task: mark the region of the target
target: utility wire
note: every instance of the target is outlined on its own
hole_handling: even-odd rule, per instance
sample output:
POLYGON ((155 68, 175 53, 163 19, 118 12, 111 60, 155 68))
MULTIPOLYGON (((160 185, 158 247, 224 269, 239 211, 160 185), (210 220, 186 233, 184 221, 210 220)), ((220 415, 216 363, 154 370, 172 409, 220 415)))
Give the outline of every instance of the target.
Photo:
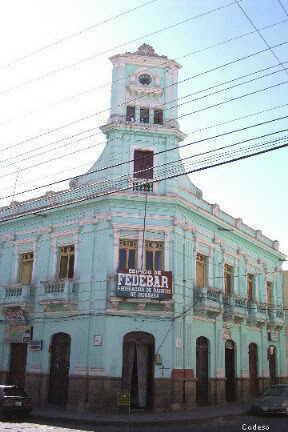
MULTIPOLYGON (((64 207, 68 207, 72 205, 78 204, 82 202, 87 202, 91 200, 96 198, 105 197, 112 194, 123 192, 128 190, 133 189, 133 185, 129 185, 119 186, 119 181, 117 184, 117 189, 109 189, 100 193, 92 193, 88 196, 75 199, 72 201, 64 203, 50 205, 40 208, 42 209, 27 210, 22 213, 15 214, 2 219, 1 223, 4 223, 10 220, 14 220, 31 215, 43 214, 43 210, 45 212, 51 209, 56 209, 64 207)), ((143 182, 143 184, 151 184, 160 182, 166 180, 170 180, 185 175, 190 174, 194 172, 198 172, 230 163, 246 159, 255 156, 263 154, 280 149, 286 148, 288 146, 288 142, 271 148, 260 150, 256 152, 235 157, 230 159, 231 160, 220 161, 213 163, 213 162, 209 165, 201 167, 194 169, 183 170, 179 173, 171 174, 167 176, 160 179, 154 178, 147 181, 143 182)), ((37 199, 32 201, 37 202, 37 199)))
MULTIPOLYGON (((282 108, 287 107, 288 103, 286 104, 277 105, 266 109, 250 113, 246 115, 237 117, 227 121, 222 122, 218 122, 205 127, 188 131, 188 135, 192 135, 201 132, 207 131, 210 129, 225 125, 241 120, 245 119, 265 113, 276 110, 282 108)), ((68 168, 64 170, 63 169, 52 174, 54 176, 71 170, 75 170, 84 167, 91 166, 91 162, 86 162, 83 164, 77 165, 72 168, 68 168)), ((32 179, 32 181, 43 180, 43 178, 48 178, 52 175, 49 174, 44 177, 42 176, 37 178, 32 179)), ((118 156, 122 154, 122 151, 117 153, 113 153, 113 156, 117 155, 118 156)), ((96 143, 95 146, 100 144, 101 143, 96 143)), ((60 180, 60 182, 65 181, 65 180, 60 180)), ((36 188, 36 185, 32 186, 36 188)), ((79 175, 84 175, 83 173, 79 175)), ((73 176, 69 178, 74 178, 73 176)), ((45 185, 42 186, 45 187, 45 185)))
MULTIPOLYGON (((282 116, 272 119, 261 122, 251 125, 221 133, 210 137, 203 138, 199 140, 194 141, 180 145, 174 146, 164 150, 159 151, 154 153, 154 156, 183 148, 189 147, 192 145, 199 144, 208 141, 213 140, 236 133, 245 131, 255 127, 257 127, 283 120, 288 118, 288 115, 282 116)), ((133 157, 132 159, 105 166, 105 167, 99 169, 93 170, 88 173, 80 174, 77 178, 85 177, 86 176, 124 165, 132 163, 135 161, 133 157)), ((42 188, 51 186, 66 181, 74 179, 76 177, 67 177, 67 178, 53 182, 27 190, 26 191, 17 193, 17 195, 22 194, 27 192, 31 192, 42 188)), ((11 197, 11 194, 4 197, 0 197, 0 199, 6 199, 11 197)), ((207 153, 202 153, 198 155, 206 154, 207 153)), ((227 149, 230 146, 226 146, 227 149)), ((0 176, 1 179, 4 176, 0 176)), ((145 156, 142 158, 145 159, 145 156)))
POLYGON ((118 19, 124 16, 141 9, 160 0, 150 0, 137 6, 123 11, 115 15, 109 17, 105 19, 87 27, 83 28, 76 32, 71 33, 61 38, 57 39, 52 42, 41 47, 29 53, 10 61, 7 65, 0 65, 0 70, 9 68, 25 60, 41 53, 45 51, 62 43, 82 35, 99 27, 103 25, 118 19))
POLYGON ((170 25, 161 28, 155 31, 144 34, 144 35, 117 45, 99 52, 99 51, 93 54, 88 56, 69 64, 58 67, 36 77, 22 82, 16 85, 6 89, 0 90, 0 95, 8 94, 25 86, 41 80, 56 74, 75 67, 87 62, 91 61, 100 56, 106 55, 116 50, 130 45, 161 33, 170 30, 187 23, 199 18, 206 16, 218 11, 234 5, 234 1, 229 3, 196 15, 194 15, 170 25))
MULTIPOLYGON (((35 148, 16 155, 11 158, 7 158, 0 161, 0 164, 4 164, 6 162, 10 162, 4 167, 6 168, 14 163, 9 161, 14 160, 18 160, 19 156, 20 157, 24 155, 27 156, 16 163, 20 163, 27 160, 31 160, 31 158, 42 156, 48 154, 52 151, 75 144, 74 140, 61 146, 57 146, 47 150, 47 146, 50 146, 50 144, 57 144, 62 141, 68 139, 65 137, 48 144, 44 144, 35 148), (43 148, 45 148, 44 152, 33 154, 43 148)), ((215 92, 211 92, 200 97, 168 107, 166 111, 185 105, 185 104, 199 101, 213 95, 218 94, 249 83, 283 72, 282 70, 277 70, 261 76, 257 77, 251 79, 234 85, 235 86, 226 87, 215 92)), ((163 107, 170 103, 175 101, 184 99, 204 92, 242 79, 246 77, 252 76, 260 72, 263 72, 272 68, 279 67, 278 65, 273 65, 258 70, 248 74, 242 75, 231 80, 225 81, 214 85, 207 88, 196 91, 162 104, 161 107, 163 107)), ((75 137, 84 133, 97 130, 99 128, 90 128, 90 129, 79 132, 68 137, 69 140, 75 137)), ((84 137, 81 141, 84 139, 90 138, 92 136, 90 134, 88 137, 84 137)), ((103 145, 102 141, 99 145, 103 145)), ((76 143, 79 142, 80 140, 77 140, 76 143)), ((96 142, 95 146, 99 144, 96 142)), ((94 136, 99 133, 92 135, 94 136)), ((288 62, 283 63, 287 64, 288 62)))
MULTIPOLYGON (((70 96, 65 97, 59 100, 52 103, 45 107, 38 107, 34 110, 26 112, 21 116, 14 117, 0 122, 0 127, 12 122, 20 118, 25 118, 36 113, 38 114, 41 111, 48 109, 53 108, 58 105, 93 92, 99 89, 111 86, 111 81, 100 84, 100 85, 81 91, 70 96)), ((177 61, 181 59, 185 59, 188 57, 202 53, 214 48, 225 45, 231 42, 238 40, 256 33, 254 29, 253 31, 243 33, 239 35, 220 41, 216 43, 200 49, 193 50, 185 54, 178 57, 174 58, 174 61, 177 61)), ((288 19, 283 19, 285 20, 278 21, 272 24, 266 25, 258 30, 264 30, 268 29, 273 28, 284 23, 287 23, 288 19)), ((126 79, 125 77, 112 80, 112 84, 120 82, 126 79)), ((168 65, 168 62, 163 62, 162 66, 168 65)))
POLYGON ((278 2, 285 14, 288 16, 288 11, 284 6, 281 0, 278 0, 278 2))
POLYGON ((286 73, 288 76, 288 73, 284 66, 282 62, 271 46, 266 39, 258 29, 251 18, 246 11, 240 4, 239 0, 235 0, 235 2, 246 18, 262 40, 270 51, 273 56, 277 61, 278 63, 286 73))
MULTIPOLYGON (((110 111, 110 106, 100 111, 94 112, 69 122, 63 124, 55 128, 49 129, 46 131, 36 135, 24 139, 15 143, 4 148, 0 149, 0 151, 5 151, 9 149, 13 148, 26 143, 58 131, 69 126, 71 126, 85 120, 88 120, 100 114, 105 113, 110 111)), ((246 60, 253 57, 268 51, 270 49, 266 48, 259 51, 254 52, 242 57, 239 57, 235 59, 225 63, 204 71, 185 78, 179 81, 174 82, 163 88, 163 89, 167 89, 174 86, 187 82, 193 79, 201 77, 207 74, 235 64, 241 61, 246 60)), ((122 102, 123 103, 116 105, 119 107, 123 106, 132 102, 137 101, 145 96, 135 97, 122 102)), ((283 46, 288 44, 288 41, 285 41, 273 46, 276 47, 283 46)))

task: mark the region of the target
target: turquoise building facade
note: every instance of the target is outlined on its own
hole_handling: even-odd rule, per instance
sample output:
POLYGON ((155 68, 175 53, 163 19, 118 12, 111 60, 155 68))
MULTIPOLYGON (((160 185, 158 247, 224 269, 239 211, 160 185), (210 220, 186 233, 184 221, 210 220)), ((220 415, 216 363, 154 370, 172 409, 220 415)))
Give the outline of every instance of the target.
POLYGON ((119 392, 129 393, 133 407, 160 409, 245 399, 262 391, 273 382, 284 382, 288 377, 281 263, 285 257, 279 250, 279 244, 221 210, 218 205, 205 201, 200 190, 190 181, 180 157, 179 144, 185 137, 177 121, 177 79, 180 65, 164 56, 158 55, 150 45, 143 44, 136 52, 116 55, 111 58, 113 68, 110 118, 101 129, 107 140, 103 153, 87 173, 71 180, 69 189, 59 192, 49 192, 33 200, 16 202, 0 209, 0 306, 1 310, 0 335, 0 373, 2 382, 15 382, 26 387, 36 404, 43 406, 49 403, 85 410, 116 410, 119 392), (163 287, 156 279, 168 275, 172 296, 166 290, 160 299, 158 294, 163 287), (120 280, 126 282, 128 292, 122 296, 120 280), (133 288, 131 274, 140 275, 133 288))

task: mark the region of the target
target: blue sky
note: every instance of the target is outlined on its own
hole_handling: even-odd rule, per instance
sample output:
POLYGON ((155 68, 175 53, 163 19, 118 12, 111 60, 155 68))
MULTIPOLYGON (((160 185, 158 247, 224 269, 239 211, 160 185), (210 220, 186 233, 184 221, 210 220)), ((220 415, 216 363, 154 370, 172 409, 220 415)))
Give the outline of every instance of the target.
MULTIPOLYGON (((134 51, 143 41, 153 45, 157 52, 177 59, 183 66, 180 73, 180 80, 265 48, 265 44, 256 32, 217 47, 205 48, 254 30, 237 4, 227 0, 158 0, 143 8, 102 25, 93 30, 54 46, 6 68, 10 62, 56 40, 144 2, 138 1, 52 0, 48 2, 43 0, 11 0, 2 5, 0 20, 1 51, 0 72, 0 159, 5 161, 0 167, 0 196, 23 189, 84 172, 94 162, 102 148, 103 136, 99 135, 79 142, 64 141, 68 146, 54 149, 53 141, 66 137, 90 127, 100 126, 109 117, 107 113, 12 148, 14 144, 90 113, 109 107, 110 96, 111 66, 108 57, 119 52, 134 51), (42 74, 93 55, 93 59, 44 78, 42 74), (187 23, 149 37, 142 36, 191 17, 187 23), (193 19, 192 17, 225 5, 218 11, 193 19), (138 42, 132 42, 119 49, 111 48, 142 37, 138 42), (35 157, 35 152, 41 147, 46 154, 35 157), (34 78, 34 83, 18 86, 22 83, 34 78), (87 90, 86 94, 79 97, 70 97, 87 90), (67 156, 71 152, 80 149, 84 151, 67 156), (203 50, 185 57, 189 52, 203 50), (107 83, 100 89, 95 87, 107 83), (54 159, 43 164, 48 159, 54 159)), ((204 192, 204 198, 211 202, 216 202, 226 211, 237 217, 242 217, 245 223, 262 230, 264 234, 280 241, 281 249, 288 254, 287 216, 288 204, 286 191, 287 181, 287 148, 248 160, 195 174, 191 178, 204 192)), ((287 83, 273 89, 185 117, 180 122, 183 131, 191 133, 186 142, 286 115, 288 106, 271 110, 248 118, 207 130, 194 132, 199 129, 287 103, 287 83)), ((260 32, 271 46, 288 40, 288 0, 242 0, 240 4, 258 28, 275 25, 260 32)), ((278 63, 271 53, 267 51, 250 59, 188 81, 179 87, 179 97, 278 63)), ((280 71, 273 75, 205 99, 190 102, 181 107, 179 114, 184 114, 248 92, 288 80, 287 72, 276 66, 272 71, 280 71)), ((196 145, 183 152, 184 156, 251 137, 257 136, 287 127, 287 119, 257 128, 204 144, 196 145)), ((273 50, 283 63, 288 61, 288 44, 273 50)), ((8 200, 1 200, 3 206, 8 200)))

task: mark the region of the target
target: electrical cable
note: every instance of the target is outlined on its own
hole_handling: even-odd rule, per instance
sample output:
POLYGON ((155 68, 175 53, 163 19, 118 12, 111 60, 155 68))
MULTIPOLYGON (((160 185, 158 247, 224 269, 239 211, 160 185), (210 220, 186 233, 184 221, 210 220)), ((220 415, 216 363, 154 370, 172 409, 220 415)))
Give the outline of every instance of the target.
POLYGON ((209 10, 205 12, 189 17, 170 25, 161 28, 155 31, 147 33, 142 36, 135 38, 135 39, 124 42, 112 47, 99 52, 99 51, 88 56, 78 60, 72 63, 58 67, 36 77, 22 82, 16 85, 6 89, 0 90, 0 95, 4 95, 8 94, 25 86, 41 80, 56 74, 62 72, 80 65, 87 62, 91 61, 100 56, 106 55, 114 51, 114 50, 122 48, 156 35, 163 32, 170 30, 199 18, 209 15, 213 13, 231 6, 235 4, 234 1, 224 5, 220 6, 209 10))
MULTIPOLYGON (((58 150, 63 147, 75 144, 74 140, 72 142, 59 147, 59 146, 54 147, 41 153, 32 154, 30 153, 36 152, 44 147, 46 150, 50 143, 41 145, 34 149, 18 154, 11 158, 7 158, 0 161, 0 165, 6 162, 9 162, 5 167, 12 165, 11 159, 13 160, 17 159, 25 154, 26 158, 20 160, 17 164, 32 158, 41 156, 57 149, 58 150)), ((195 102, 222 92, 244 85, 248 84, 255 81, 284 71, 278 69, 278 71, 274 71, 259 77, 254 78, 223 89, 217 90, 219 91, 209 93, 198 98, 193 99, 185 102, 180 103, 176 105, 169 106, 166 111, 182 106, 185 104, 195 102)), ((246 77, 268 70, 272 68, 279 67, 278 65, 273 65, 265 68, 260 69, 254 72, 237 77, 231 80, 225 81, 201 90, 194 92, 188 94, 181 97, 162 104, 161 103, 161 108, 177 100, 186 99, 186 98, 212 89, 217 88, 226 84, 231 83, 246 77)), ((90 129, 82 131, 72 135, 67 138, 62 138, 53 143, 57 144, 65 139, 70 139, 87 132, 94 131, 98 128, 90 128, 90 129)), ((86 139, 92 137, 90 136, 82 139, 86 139)), ((99 144, 96 142, 95 146, 99 144)), ((80 142, 78 140, 76 143, 80 142)), ((101 146, 103 143, 101 141, 101 146)), ((288 63, 286 62, 282 64, 288 63)))
MULTIPOLYGON (((199 140, 194 141, 180 145, 174 146, 164 150, 159 151, 154 153, 154 156, 187 147, 193 145, 202 143, 208 141, 223 137, 231 134, 245 131, 255 127, 263 126, 264 125, 269 124, 286 119, 288 115, 282 116, 272 119, 261 122, 255 124, 232 130, 209 137, 203 138, 199 140)), ((134 162, 134 158, 126 161, 118 162, 115 164, 109 165, 96 170, 93 170, 88 173, 82 174, 76 177, 78 178, 87 176, 113 168, 132 163, 134 162)), ((49 183, 42 186, 38 186, 34 188, 15 194, 13 196, 17 196, 27 192, 31 192, 42 188, 51 186, 66 181, 74 179, 75 177, 67 177, 67 178, 49 183)), ((0 198, 0 199, 4 199, 11 198, 13 195, 7 195, 5 196, 0 198)), ((0 176, 0 179, 6 176, 0 176)), ((206 154, 204 151, 202 155, 206 154)), ((142 158, 145 159, 145 156, 142 158)))
POLYGON ((235 0, 235 2, 246 18, 249 22, 250 24, 257 33, 261 39, 269 49, 274 58, 276 59, 278 63, 286 73, 288 76, 288 72, 284 67, 282 62, 278 56, 272 48, 266 39, 258 29, 251 18, 246 11, 240 4, 239 0, 235 0))
MULTIPOLYGON (((237 121, 242 120, 258 115, 278 109, 283 108, 288 106, 288 102, 287 104, 283 104, 270 107, 263 110, 258 111, 247 114, 247 115, 236 117, 230 120, 222 122, 218 122, 205 127, 188 131, 188 135, 192 135, 197 133, 200 132, 208 131, 210 129, 229 124, 237 121)), ((86 162, 83 164, 77 165, 71 168, 68 168, 64 170, 63 169, 54 173, 53 174, 54 178, 57 174, 61 174, 64 172, 75 170, 83 167, 90 166, 91 166, 91 162, 86 162)), ((49 178, 51 174, 44 176, 42 176, 37 178, 33 178, 33 181, 42 180, 44 179, 42 178, 49 178)), ((113 155, 119 155, 123 153, 121 152, 122 153, 118 152, 120 153, 113 153, 113 155)), ((34 188, 37 185, 33 185, 34 188)), ((71 177, 69 178, 73 178, 75 177, 71 177)), ((45 185, 42 186, 45 187, 45 185)))
MULTIPOLYGON (((26 138, 11 145, 5 148, 0 149, 0 151, 5 151, 9 149, 13 148, 31 141, 42 137, 58 131, 69 126, 71 126, 85 120, 88 120, 100 114, 110 111, 110 107, 103 110, 96 112, 91 113, 79 118, 61 125, 55 128, 49 129, 46 131, 36 135, 26 138)), ((239 57, 235 59, 207 70, 201 72, 185 78, 179 81, 174 82, 163 88, 163 89, 167 89, 176 85, 178 85, 196 78, 198 78, 207 74, 226 67, 237 63, 240 61, 246 60, 253 57, 268 51, 270 49, 266 48, 259 51, 254 52, 242 57, 239 57)), ((120 107, 127 104, 140 99, 145 96, 139 97, 134 97, 116 106, 120 107)), ((273 46, 274 47, 279 47, 288 44, 288 41, 285 41, 273 46)))
POLYGON ((94 24, 84 28, 76 32, 74 32, 55 40, 54 41, 39 48, 29 53, 10 61, 7 65, 0 65, 0 70, 6 69, 16 65, 16 64, 43 52, 64 42, 73 38, 80 36, 103 25, 122 17, 132 12, 134 12, 140 9, 160 0, 149 0, 135 7, 128 9, 117 14, 109 17, 105 19, 94 24))
MULTIPOLYGON (((82 96, 93 92, 99 89, 111 86, 111 81, 100 84, 100 85, 90 88, 79 92, 56 101, 41 109, 41 107, 37 107, 37 109, 24 113, 23 116, 19 116, 8 119, 0 122, 0 127, 12 122, 20 118, 25 118, 35 113, 39 114, 38 113, 42 110, 53 108, 58 105, 82 96)), ((197 55, 201 53, 217 47, 222 46, 231 42, 242 39, 244 37, 249 36, 257 32, 254 30, 252 31, 243 33, 239 35, 220 41, 215 44, 210 45, 201 49, 193 50, 183 55, 174 58, 174 61, 177 61, 183 58, 186 58, 193 55, 197 55)), ((268 25, 258 29, 263 30, 269 29, 287 22, 288 18, 268 25)), ((119 78, 115 80, 112 80, 112 84, 125 80, 127 78, 119 78)))
MULTIPOLYGON (((11 216, 6 216, 6 218, 2 218, 1 223, 4 223, 10 220, 14 220, 31 215, 36 215, 40 213, 47 212, 48 210, 57 209, 64 207, 68 207, 72 205, 90 201, 90 200, 102 197, 105 197, 112 194, 123 192, 128 190, 133 189, 133 185, 123 186, 119 187, 119 182, 118 180, 117 189, 111 190, 111 188, 101 193, 96 194, 92 193, 88 196, 79 198, 69 202, 63 203, 58 204, 46 205, 40 209, 34 209, 20 213, 19 212, 11 216)), ((288 145, 288 143, 286 143, 275 147, 262 150, 249 154, 238 156, 228 160, 216 162, 206 166, 195 169, 190 169, 183 172, 177 173, 164 177, 160 179, 150 179, 145 182, 151 184, 160 182, 166 180, 170 180, 185 175, 190 174, 194 172, 198 172, 230 163, 246 159, 252 157, 256 156, 280 149, 286 148, 288 145)), ((33 200, 34 203, 38 200, 33 200)))

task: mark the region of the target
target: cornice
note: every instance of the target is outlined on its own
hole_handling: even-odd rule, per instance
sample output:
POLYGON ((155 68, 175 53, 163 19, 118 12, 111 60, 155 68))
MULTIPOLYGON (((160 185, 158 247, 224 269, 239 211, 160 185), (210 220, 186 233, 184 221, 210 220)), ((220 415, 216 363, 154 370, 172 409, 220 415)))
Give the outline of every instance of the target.
POLYGON ((128 132, 133 131, 133 132, 138 131, 142 133, 145 132, 167 136, 168 135, 176 136, 179 140, 183 140, 188 136, 177 128, 171 128, 160 125, 161 126, 154 125, 152 126, 148 124, 135 123, 131 122, 118 121, 116 122, 110 122, 100 127, 100 130, 105 134, 113 130, 126 131, 128 132))
POLYGON ((109 58, 113 65, 117 67, 117 66, 129 63, 129 64, 133 64, 138 66, 155 67, 161 67, 171 69, 180 69, 182 66, 174 60, 159 56, 143 56, 132 54, 126 53, 128 54, 117 54, 109 58))

